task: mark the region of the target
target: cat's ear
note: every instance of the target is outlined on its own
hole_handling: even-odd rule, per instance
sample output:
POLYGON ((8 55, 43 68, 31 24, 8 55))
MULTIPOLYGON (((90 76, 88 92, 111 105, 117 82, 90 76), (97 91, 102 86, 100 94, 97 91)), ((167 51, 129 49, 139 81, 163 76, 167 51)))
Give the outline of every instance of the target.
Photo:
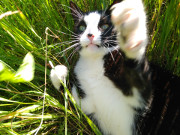
POLYGON ((79 20, 83 15, 83 13, 77 5, 71 1, 70 2, 70 8, 72 16, 74 20, 75 21, 79 20))
POLYGON ((112 4, 111 3, 110 8, 114 5, 123 1, 124 0, 114 0, 112 4))
POLYGON ((111 9, 114 5, 123 1, 124 0, 114 0, 112 4, 110 5, 106 11, 106 14, 110 14, 111 13, 111 9))

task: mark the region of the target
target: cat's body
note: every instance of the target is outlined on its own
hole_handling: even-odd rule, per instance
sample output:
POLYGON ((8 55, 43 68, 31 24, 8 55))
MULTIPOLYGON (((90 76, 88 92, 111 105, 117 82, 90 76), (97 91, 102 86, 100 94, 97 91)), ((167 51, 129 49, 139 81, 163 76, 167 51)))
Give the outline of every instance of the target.
MULTIPOLYGON (((116 135, 120 134, 125 135, 130 135, 133 131, 136 112, 136 109, 143 109, 146 103, 144 97, 143 98, 140 92, 139 94, 139 90, 135 85, 129 84, 128 85, 132 88, 122 91, 127 88, 123 88, 126 84, 122 83, 122 88, 120 88, 121 86, 116 86, 116 82, 112 81, 113 77, 113 73, 115 76, 117 71, 120 74, 120 68, 114 71, 106 69, 109 65, 108 61, 103 61, 104 57, 96 57, 96 58, 92 57, 91 59, 82 59, 80 58, 76 65, 75 70, 75 74, 78 79, 78 83, 81 84, 76 88, 74 85, 72 93, 76 101, 81 107, 86 114, 91 116, 92 120, 95 120, 97 124, 103 132, 105 134, 109 134, 116 135), (85 94, 80 94, 81 96, 80 98, 78 94, 82 92, 85 94), (76 89, 81 89, 82 91, 78 91, 77 93, 76 89)), ((128 77, 124 77, 122 81, 130 81, 128 77)), ((116 76, 117 81, 119 81, 123 78, 116 76)), ((119 66, 121 66, 121 69, 126 70, 119 62, 119 66)), ((147 92, 145 92, 150 94, 150 89, 146 88, 147 92)), ((141 81, 136 75, 136 81, 141 81)), ((106 57, 111 57, 107 53, 106 57)), ((110 61, 114 63, 114 61, 110 58, 110 61)), ((118 54, 117 52, 117 56, 121 56, 118 54)), ((126 62, 122 63, 126 65, 126 62)), ((111 65, 112 68, 115 65, 111 65)), ((143 88, 140 90, 143 91, 143 88)), ((138 83, 141 84, 141 82, 138 83)), ((147 101, 147 96, 146 99, 147 101)))
MULTIPOLYGON (((75 20, 75 32, 78 37, 79 58, 74 69, 74 84, 72 89, 72 93, 76 101, 85 113, 90 116, 92 120, 94 120, 104 135, 130 135, 134 133, 136 117, 142 114, 138 114, 147 108, 151 95, 152 90, 151 85, 151 78, 148 64, 145 58, 145 50, 147 45, 147 41, 146 18, 142 2, 141 0, 126 0, 119 3, 115 2, 107 11, 97 11, 85 13, 81 12, 79 8, 74 3, 70 2, 72 14, 75 20)), ((60 85, 60 82, 54 71, 51 74, 51 79, 54 86, 58 89, 60 85)), ((59 72, 60 68, 55 71, 59 72)))
POLYGON ((79 86, 83 91, 85 93, 84 97, 80 99, 78 96, 78 92, 76 91, 75 87, 73 88, 72 93, 76 101, 81 107, 84 112, 92 117, 96 120, 98 125, 102 129, 105 134, 111 134, 115 135, 120 134, 131 134, 134 119, 135 111, 132 107, 140 107, 142 106, 140 102, 141 98, 138 94, 139 94, 135 87, 133 93, 134 91, 133 96, 124 96, 121 90, 118 89, 108 77, 105 76, 104 65, 103 57, 99 57, 95 59, 92 56, 92 58, 88 60, 84 60, 80 58, 75 68, 75 72, 77 77, 79 81, 80 86, 79 86))

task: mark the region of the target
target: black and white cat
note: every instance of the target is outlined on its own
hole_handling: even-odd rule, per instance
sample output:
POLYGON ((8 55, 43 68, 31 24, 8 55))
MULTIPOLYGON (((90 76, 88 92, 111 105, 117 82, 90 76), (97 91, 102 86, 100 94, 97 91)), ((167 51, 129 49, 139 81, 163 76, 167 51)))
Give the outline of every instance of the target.
MULTIPOLYGON (((75 21, 75 32, 78 37, 77 47, 79 48, 79 58, 74 68, 74 74, 75 82, 72 89, 72 93, 77 103, 81 106, 82 110, 94 120, 96 121, 98 126, 103 133, 103 134, 120 135, 132 135, 135 127, 135 121, 139 111, 144 109, 147 105, 151 95, 151 84, 148 64, 145 58, 145 52, 147 44, 147 39, 146 16, 143 5, 142 0, 125 0, 120 2, 116 1, 105 11, 95 11, 84 13, 71 1, 70 5, 73 17, 75 21)), ((63 80, 63 79, 67 74, 67 68, 61 64, 52 69, 50 75, 52 82, 56 89, 59 89, 60 85, 59 79, 63 80)))

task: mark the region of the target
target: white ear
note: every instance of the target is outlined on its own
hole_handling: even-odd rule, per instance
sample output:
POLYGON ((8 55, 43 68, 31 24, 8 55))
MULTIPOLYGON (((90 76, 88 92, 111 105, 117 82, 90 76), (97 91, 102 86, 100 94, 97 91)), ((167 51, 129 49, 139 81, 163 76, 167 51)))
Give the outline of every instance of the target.
POLYGON ((50 78, 52 82, 52 83, 57 90, 59 90, 59 89, 61 85, 61 80, 63 83, 65 78, 66 78, 68 71, 66 66, 62 65, 58 65, 56 66, 51 70, 50 74, 50 78))

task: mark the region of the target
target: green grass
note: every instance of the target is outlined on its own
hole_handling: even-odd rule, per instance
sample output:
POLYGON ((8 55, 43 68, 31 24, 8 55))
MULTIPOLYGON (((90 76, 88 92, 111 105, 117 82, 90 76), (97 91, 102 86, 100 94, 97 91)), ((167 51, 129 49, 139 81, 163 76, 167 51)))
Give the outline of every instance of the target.
MULTIPOLYGON (((0 134, 34 134, 41 123, 42 110, 44 105, 43 123, 38 134, 81 134, 85 133, 90 134, 98 134, 99 132, 92 122, 82 112, 76 104, 65 85, 65 92, 60 92, 54 89, 49 79, 49 73, 50 69, 47 63, 50 59, 55 65, 61 63, 67 65, 70 70, 72 66, 68 64, 67 60, 71 52, 63 53, 59 53, 70 45, 62 42, 69 41, 71 33, 68 29, 73 30, 73 21, 71 15, 63 12, 70 12, 68 8, 62 5, 68 5, 69 1, 61 0, 12 0, 4 0, 0 2, 0 14, 6 13, 8 11, 18 11, 18 13, 6 16, 0 19, 0 60, 6 63, 7 69, 15 75, 25 56, 29 51, 34 56, 35 66, 35 72, 34 79, 30 82, 23 82, 13 83, 9 80, 5 80, 4 78, 0 78, 0 134), (66 98, 68 94, 68 99, 72 101, 71 105, 66 98), (45 100, 43 100, 44 94, 45 96, 45 100), (68 103, 68 107, 64 105, 68 103)), ((149 39, 149 44, 147 52, 148 59, 169 70, 174 74, 180 76, 180 16, 180 2, 177 0, 170 1, 166 0, 153 1, 155 0, 144 0, 146 7, 148 17, 149 39)), ((76 3, 80 6, 83 11, 87 11, 97 9, 103 9, 107 7, 108 3, 112 3, 112 1, 98 0, 99 1, 91 0, 77 0, 76 3)), ((73 58, 69 61, 74 64, 75 58, 73 58)), ((67 85, 69 83, 67 78, 67 85)))

